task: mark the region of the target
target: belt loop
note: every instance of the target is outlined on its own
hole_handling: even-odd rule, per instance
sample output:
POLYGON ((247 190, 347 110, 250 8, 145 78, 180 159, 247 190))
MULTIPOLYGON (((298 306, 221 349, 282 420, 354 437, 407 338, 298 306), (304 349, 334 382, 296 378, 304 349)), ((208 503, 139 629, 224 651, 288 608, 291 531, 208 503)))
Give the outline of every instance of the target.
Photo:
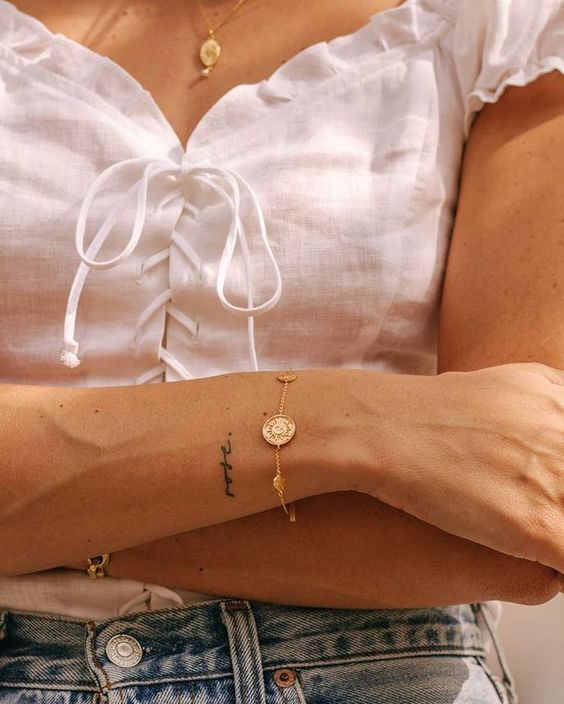
POLYGON ((10 613, 6 610, 0 612, 0 641, 7 638, 8 632, 8 615, 10 613))
POLYGON ((266 704, 266 696, 262 661, 255 619, 250 604, 247 600, 229 600, 220 600, 221 618, 226 627, 229 643, 234 682, 235 696, 235 704, 266 704))
POLYGON ((479 602, 471 605, 472 609, 476 615, 476 619, 480 614, 486 627, 489 637, 494 649, 503 677, 503 684, 505 685, 510 702, 510 704, 518 704, 519 700, 515 687, 514 679, 500 644, 493 624, 491 620, 491 615, 489 609, 490 604, 479 602))

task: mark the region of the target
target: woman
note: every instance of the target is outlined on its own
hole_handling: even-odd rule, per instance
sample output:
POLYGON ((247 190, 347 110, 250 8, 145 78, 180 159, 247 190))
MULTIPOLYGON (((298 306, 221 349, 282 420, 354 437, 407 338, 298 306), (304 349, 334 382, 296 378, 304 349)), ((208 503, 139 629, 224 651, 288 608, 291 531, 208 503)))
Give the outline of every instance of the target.
POLYGON ((155 702, 516 702, 511 675, 501 655, 499 677, 485 658, 498 599, 527 603, 545 602, 562 589, 561 364, 554 341, 559 200, 551 187, 559 157, 553 120, 561 114, 564 14, 561 1, 429 0, 300 3, 146 0, 117 4, 0 0, 2 192, 2 449, 0 702, 132 699, 155 702), (279 411, 295 421, 295 438, 275 449, 260 430, 279 411), (89 579, 86 569, 106 554, 106 579, 89 579), (543 228, 543 248, 534 248, 532 226, 533 215, 543 228), (276 378, 290 367, 297 378, 276 378))

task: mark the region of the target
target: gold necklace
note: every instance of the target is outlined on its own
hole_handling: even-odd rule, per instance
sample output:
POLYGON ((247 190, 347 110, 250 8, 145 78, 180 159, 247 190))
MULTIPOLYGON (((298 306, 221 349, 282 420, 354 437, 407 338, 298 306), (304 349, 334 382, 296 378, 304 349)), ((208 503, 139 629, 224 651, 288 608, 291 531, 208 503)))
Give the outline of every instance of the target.
POLYGON ((200 48, 199 55, 201 61, 204 66, 201 72, 202 76, 208 76, 216 64, 221 54, 221 47, 215 37, 215 33, 246 0, 238 0, 225 18, 218 23, 215 27, 211 27, 208 19, 203 7, 202 0, 198 0, 198 5, 202 14, 204 21, 208 28, 208 38, 202 44, 200 48))

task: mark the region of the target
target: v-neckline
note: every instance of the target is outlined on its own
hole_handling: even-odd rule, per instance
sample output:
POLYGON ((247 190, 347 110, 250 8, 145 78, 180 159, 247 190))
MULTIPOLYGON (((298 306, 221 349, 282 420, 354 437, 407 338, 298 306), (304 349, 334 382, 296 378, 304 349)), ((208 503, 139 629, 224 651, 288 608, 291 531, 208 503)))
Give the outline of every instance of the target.
POLYGON ((128 84, 145 97, 152 109, 157 115, 162 125, 172 137, 176 148, 185 153, 189 152, 192 143, 196 134, 200 132, 215 111, 231 98, 243 85, 256 90, 262 85, 275 79, 293 63, 303 56, 303 54, 319 46, 329 47, 335 42, 354 37, 367 29, 376 18, 403 9, 419 0, 404 0, 397 5, 372 13, 364 24, 352 32, 334 37, 328 40, 321 40, 304 47, 279 66, 265 78, 255 82, 242 82, 231 87, 216 100, 199 118, 185 142, 181 138, 151 92, 121 64, 113 59, 60 32, 54 32, 44 22, 32 15, 20 9, 10 0, 0 0, 0 2, 12 7, 15 13, 27 22, 35 23, 38 28, 52 40, 58 40, 63 42, 83 53, 86 58, 92 61, 105 63, 128 84))

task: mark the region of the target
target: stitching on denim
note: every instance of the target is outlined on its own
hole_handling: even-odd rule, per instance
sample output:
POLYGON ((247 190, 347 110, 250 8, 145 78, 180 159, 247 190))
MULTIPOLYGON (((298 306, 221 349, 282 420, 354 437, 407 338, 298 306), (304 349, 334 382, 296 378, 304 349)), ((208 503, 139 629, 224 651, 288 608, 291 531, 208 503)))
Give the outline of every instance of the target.
POLYGON ((90 634, 92 639, 91 650, 91 655, 93 660, 95 664, 103 675, 105 679, 105 683, 102 686, 108 690, 112 690, 112 685, 104 668, 99 660, 98 660, 96 652, 96 623, 90 620, 87 624, 87 629, 90 634))
POLYGON ((486 664, 484 659, 480 659, 479 657, 474 657, 477 663, 489 680, 496 692, 501 704, 508 704, 509 702, 508 696, 506 694, 503 690, 500 690, 500 686, 503 686, 502 682, 495 677, 486 664))
POLYGON ((419 657, 463 657, 480 655, 484 654, 483 650, 469 648, 457 650, 451 648, 440 651, 433 649, 425 649, 417 648, 412 650, 408 649, 388 651, 375 654, 355 655, 348 658, 342 658, 328 659, 313 661, 295 661, 279 663, 275 665, 264 666, 265 672, 282 668, 297 669, 304 669, 312 667, 318 667, 351 664, 374 661, 408 657, 412 658, 419 657))
MULTIPOLYGON (((409 651, 390 651, 386 653, 371 654, 328 660, 283 662, 273 665, 263 666, 263 672, 269 672, 282 668, 296 669, 351 664, 407 657, 413 658, 418 657, 464 657, 480 655, 484 655, 483 650, 469 648, 458 650, 452 648, 441 652, 430 650, 416 649, 409 651)), ((223 673, 207 673, 184 678, 174 677, 164 679, 133 681, 121 681, 113 685, 114 689, 123 687, 146 686, 157 684, 197 681, 234 677, 231 671, 223 673)))
POLYGON ((78 686, 73 682, 58 681, 56 685, 28 682, 30 681, 15 681, 11 682, 3 679, 2 683, 2 687, 17 689, 24 689, 42 691, 67 691, 69 690, 73 692, 96 692, 100 691, 96 687, 78 686))
POLYGON ((303 693, 302 683, 300 677, 300 673, 297 671, 295 671, 295 675, 296 679, 293 688, 297 697, 299 704, 307 704, 304 692, 303 693))

